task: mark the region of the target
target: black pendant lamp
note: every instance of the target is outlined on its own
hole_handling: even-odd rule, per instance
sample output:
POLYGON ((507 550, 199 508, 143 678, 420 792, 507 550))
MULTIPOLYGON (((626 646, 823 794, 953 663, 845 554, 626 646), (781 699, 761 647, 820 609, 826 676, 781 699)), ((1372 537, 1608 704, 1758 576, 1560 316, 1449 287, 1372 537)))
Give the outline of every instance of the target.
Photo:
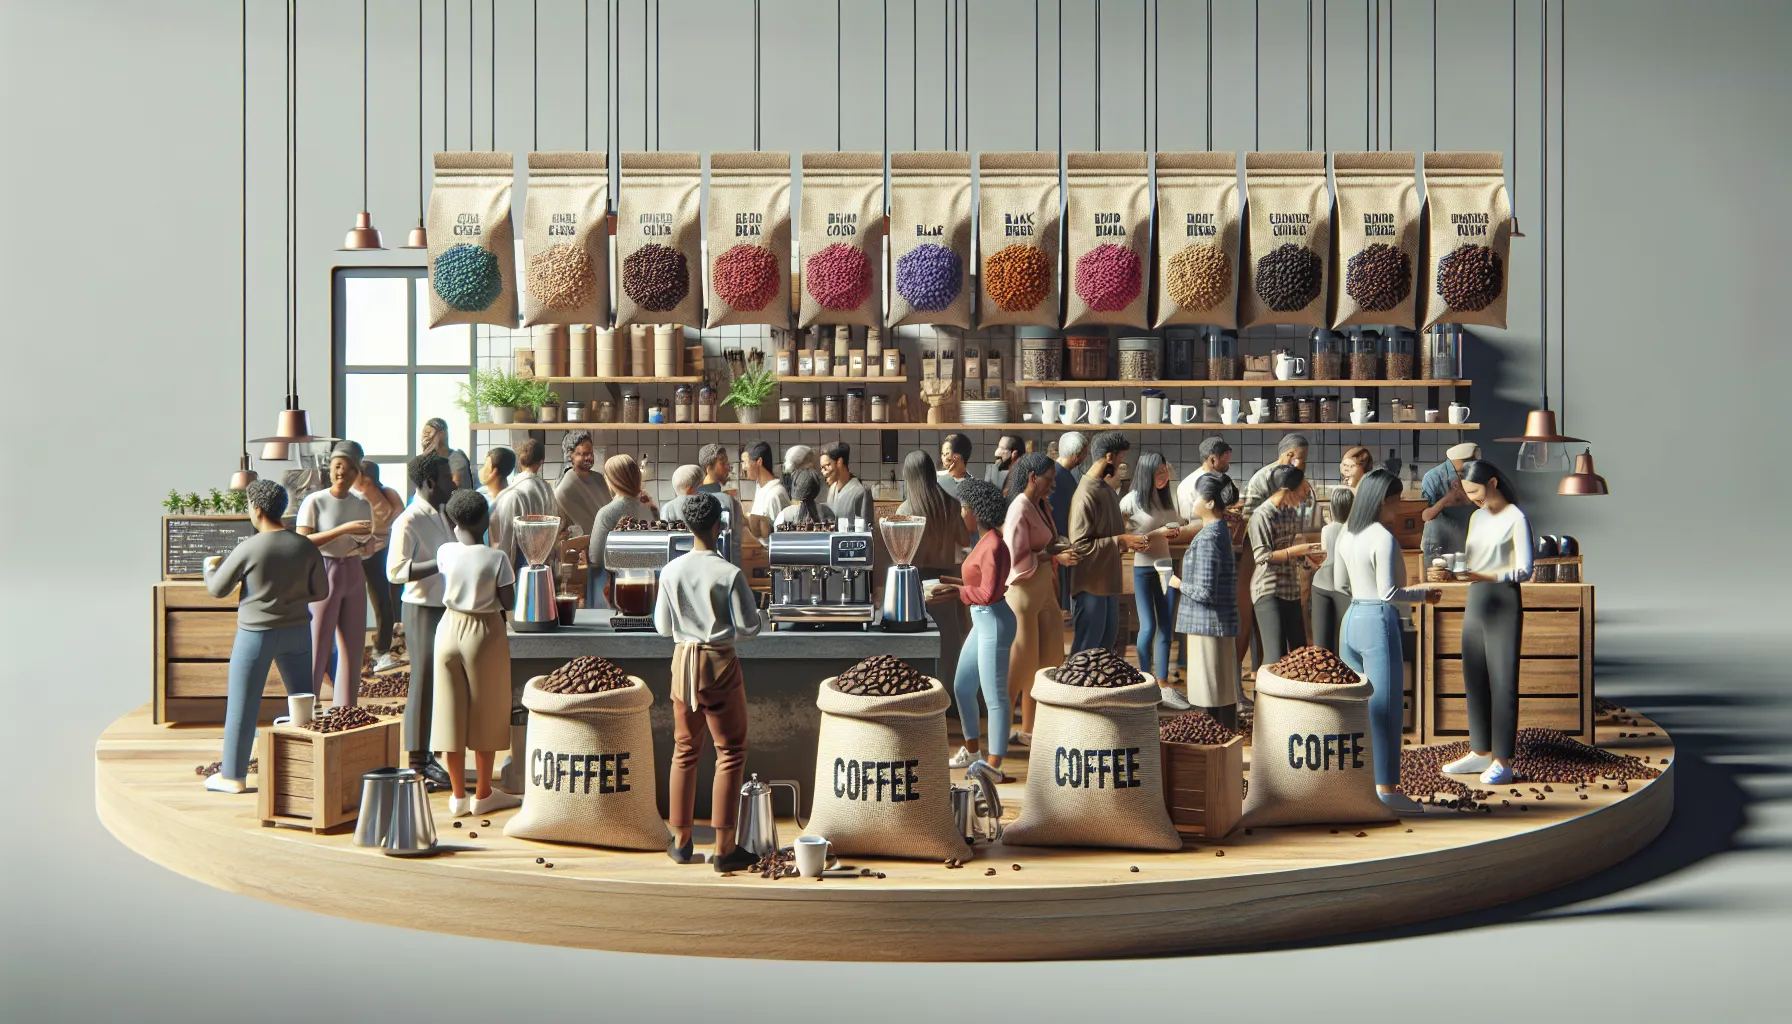
MULTIPOLYGON (((418 0, 417 49, 418 151, 418 224, 409 232, 406 243, 399 247, 405 249, 424 249, 428 248, 424 217, 425 182, 423 169, 424 143, 423 133, 424 65, 423 49, 424 29, 423 0, 418 0)), ((447 26, 444 22, 444 35, 447 26)))
POLYGON ((363 0, 363 101, 362 124, 363 174, 363 210, 357 213, 355 226, 346 235, 341 251, 384 250, 380 234, 373 226, 368 209, 368 73, 369 53, 367 0, 363 0))
POLYGON ((248 323, 247 200, 247 21, 246 0, 242 0, 241 7, 242 28, 241 62, 242 188, 241 228, 242 260, 241 351, 240 355, 241 385, 241 414, 239 438, 242 442, 239 467, 230 480, 229 490, 243 490, 259 476, 252 470, 247 448, 246 408, 247 400, 246 368, 248 323))

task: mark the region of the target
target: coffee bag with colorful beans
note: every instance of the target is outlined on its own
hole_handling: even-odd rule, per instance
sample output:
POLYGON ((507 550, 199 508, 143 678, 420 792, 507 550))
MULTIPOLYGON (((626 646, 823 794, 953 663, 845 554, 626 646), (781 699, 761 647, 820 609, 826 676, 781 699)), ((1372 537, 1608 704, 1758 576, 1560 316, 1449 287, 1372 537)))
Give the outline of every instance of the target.
POLYGON ((890 154, 890 246, 893 277, 886 326, 925 324, 970 328, 973 323, 969 282, 972 226, 972 196, 969 153, 931 152, 890 154))
POLYGON ((1190 152, 1156 154, 1158 229, 1154 326, 1205 324, 1226 328, 1237 327, 1237 261, 1240 237, 1236 152, 1190 152))
POLYGON ((698 322, 702 297, 700 245, 701 162, 697 153, 623 153, 620 158, 616 255, 619 268, 616 325, 619 329, 632 324, 689 324, 698 322))
POLYGON ((980 325, 1059 326, 1060 182, 1056 152, 986 152, 979 155, 977 220, 981 266, 977 319, 980 325))
POLYGON ((517 327, 517 295, 511 202, 514 179, 513 155, 508 152, 446 152, 434 154, 434 179, 429 201, 427 219, 429 275, 429 326, 482 323, 509 328, 517 327))
POLYGON ((524 279, 522 303, 523 324, 605 324, 609 323, 608 161, 605 153, 569 152, 531 152, 527 158, 529 173, 524 213, 524 279))
POLYGON ((1069 153, 1067 160, 1068 208, 1067 212, 1068 264, 1071 281, 1064 326, 1068 327, 1098 324, 1140 328, 1148 327, 1147 268, 1150 259, 1152 202, 1147 153, 1069 153))
POLYGON ((884 228, 883 154, 879 152, 820 152, 803 154, 799 241, 803 278, 799 329, 821 324, 882 327, 882 248, 884 228))
POLYGON ((760 324, 788 330, 790 315, 790 273, 791 230, 790 215, 791 162, 789 153, 751 152, 720 152, 711 154, 707 239, 710 264, 707 282, 707 327, 760 324))
POLYGON ((1502 156, 1497 152, 1431 152, 1423 156, 1426 191, 1426 217, 1423 328, 1445 322, 1505 328, 1511 219, 1509 196, 1504 183, 1502 156))
POLYGON ((1242 328, 1268 325, 1327 326, 1327 266, 1331 252, 1331 199, 1326 176, 1325 154, 1305 152, 1254 152, 1246 154, 1246 186, 1245 255, 1240 314, 1242 328))
POLYGON ((652 693, 640 677, 624 677, 623 685, 614 685, 616 666, 597 658, 579 658, 552 675, 531 678, 523 689, 522 703, 529 712, 524 749, 512 754, 523 762, 523 807, 503 828, 508 837, 636 850, 662 850, 670 835, 658 811, 651 715, 652 693))
POLYGON ((1336 226, 1335 271, 1330 285, 1333 299, 1332 328, 1379 323, 1413 329, 1418 319, 1418 290, 1416 284, 1421 252, 1421 209, 1413 152, 1339 152, 1333 158, 1336 193, 1336 226))

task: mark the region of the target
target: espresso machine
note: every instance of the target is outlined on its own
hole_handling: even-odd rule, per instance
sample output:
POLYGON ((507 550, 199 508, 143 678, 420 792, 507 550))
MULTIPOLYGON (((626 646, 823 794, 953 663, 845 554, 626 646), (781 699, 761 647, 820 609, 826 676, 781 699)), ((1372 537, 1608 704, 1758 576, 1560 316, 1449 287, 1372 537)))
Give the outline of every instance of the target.
POLYGON ((518 546, 528 564, 518 574, 515 587, 515 599, 511 622, 518 632, 551 632, 559 627, 554 575, 550 563, 562 524, 559 516, 530 514, 514 517, 513 528, 518 546))
POLYGON ((926 524, 925 518, 918 516, 892 516, 882 520, 879 525, 885 545, 894 563, 887 569, 880 626, 883 630, 894 632, 920 632, 928 627, 920 569, 913 564, 926 524))
POLYGON ((779 530, 770 535, 767 547, 773 594, 767 616, 774 625, 785 624, 868 629, 877 614, 871 599, 871 575, 873 559, 872 535, 867 531, 817 532, 797 530, 779 530))
MULTIPOLYGON (((615 610, 609 621, 613 631, 654 632, 653 611, 657 595, 659 572, 672 560, 694 549, 694 537, 680 522, 633 520, 623 520, 607 537, 604 548, 603 567, 615 577, 615 610)), ((721 557, 728 558, 733 542, 731 517, 725 511, 714 548, 721 557)))

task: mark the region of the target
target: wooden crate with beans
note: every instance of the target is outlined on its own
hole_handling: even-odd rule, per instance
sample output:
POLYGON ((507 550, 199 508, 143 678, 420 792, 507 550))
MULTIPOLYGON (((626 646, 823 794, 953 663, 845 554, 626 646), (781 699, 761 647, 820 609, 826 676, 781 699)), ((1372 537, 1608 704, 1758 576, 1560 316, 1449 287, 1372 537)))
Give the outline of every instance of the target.
POLYGON ((363 772, 400 764, 401 721, 392 719, 339 732, 325 733, 286 724, 262 730, 258 743, 259 771, 258 799, 259 815, 264 826, 286 825, 324 833, 353 825, 359 811, 363 772))
POLYGON ((1164 797, 1172 822, 1179 833, 1213 839, 1223 838, 1234 829, 1242 813, 1244 737, 1236 736, 1224 744, 1218 745, 1160 742, 1164 797))

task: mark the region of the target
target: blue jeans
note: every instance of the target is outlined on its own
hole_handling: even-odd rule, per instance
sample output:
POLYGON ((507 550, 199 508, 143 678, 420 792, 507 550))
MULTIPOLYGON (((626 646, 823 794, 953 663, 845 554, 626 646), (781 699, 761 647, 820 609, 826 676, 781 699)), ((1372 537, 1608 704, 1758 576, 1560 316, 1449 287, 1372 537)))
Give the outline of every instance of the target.
POLYGON ((989 754, 1003 757, 1007 749, 1012 712, 1008 686, 1010 650, 1016 633, 1016 616, 1005 600, 998 600, 991 605, 969 605, 971 629, 955 669, 954 690, 965 739, 969 741, 979 739, 978 694, 980 689, 990 723, 989 754))
POLYGON ((1170 596, 1163 591, 1156 568, 1134 566, 1135 599, 1139 622, 1136 644, 1141 670, 1155 679, 1167 680, 1169 676, 1174 615, 1170 596))
POLYGON ((289 694, 306 692, 312 671, 311 626, 307 625, 269 630, 238 629, 234 639, 228 672, 227 702, 221 771, 225 778, 241 781, 245 778, 256 734, 256 726, 270 666, 277 663, 289 694))
POLYGON ((1403 725, 1403 659, 1400 621, 1394 606, 1384 601, 1353 600, 1346 615, 1342 631, 1340 656, 1351 669, 1371 682, 1373 689, 1369 704, 1372 751, 1376 784, 1381 787, 1398 785, 1403 725))
POLYGON ((1119 620, 1117 595, 1097 595, 1087 592, 1078 592, 1073 597, 1072 623, 1073 635, 1072 653, 1095 648, 1113 648, 1118 641, 1119 620))

